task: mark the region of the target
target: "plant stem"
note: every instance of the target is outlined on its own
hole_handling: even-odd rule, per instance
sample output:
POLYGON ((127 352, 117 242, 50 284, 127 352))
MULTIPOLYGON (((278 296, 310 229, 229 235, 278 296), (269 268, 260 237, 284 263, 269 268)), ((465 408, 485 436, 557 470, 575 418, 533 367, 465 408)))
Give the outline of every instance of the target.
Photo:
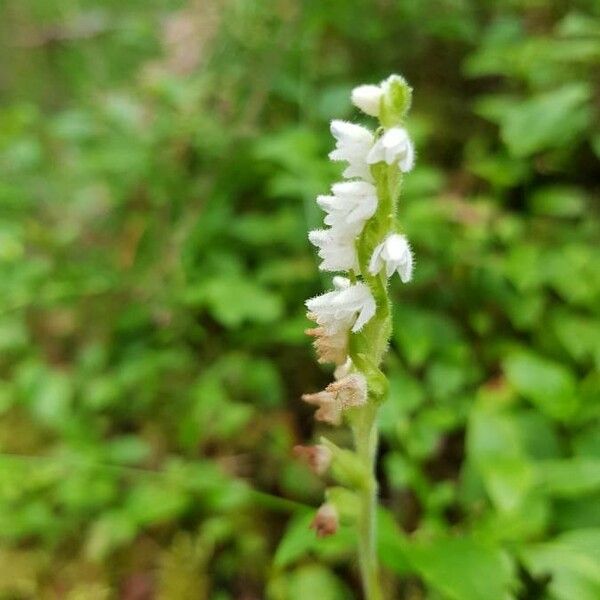
POLYGON ((378 406, 372 402, 366 406, 361 419, 354 431, 356 449, 358 455, 365 465, 369 473, 369 484, 361 491, 360 504, 360 513, 358 519, 358 555, 365 600, 384 600, 380 585, 376 541, 377 497, 377 482, 375 470, 378 441, 377 416, 378 406))
POLYGON ((370 289, 377 306, 375 315, 358 334, 352 337, 350 343, 350 356, 355 367, 366 376, 369 388, 369 400, 360 412, 353 426, 355 449, 369 476, 367 485, 360 491, 360 512, 358 518, 358 555, 365 600, 383 600, 383 593, 380 585, 376 538, 378 485, 376 475, 376 463, 378 440, 377 415, 379 404, 385 399, 388 382, 380 367, 390 339, 392 326, 390 300, 386 273, 373 274, 369 273, 369 262, 375 248, 387 235, 395 230, 396 209, 401 178, 397 165, 388 165, 382 162, 372 166, 371 171, 377 187, 378 207, 376 214, 367 223, 357 242, 357 251, 361 276, 370 289))

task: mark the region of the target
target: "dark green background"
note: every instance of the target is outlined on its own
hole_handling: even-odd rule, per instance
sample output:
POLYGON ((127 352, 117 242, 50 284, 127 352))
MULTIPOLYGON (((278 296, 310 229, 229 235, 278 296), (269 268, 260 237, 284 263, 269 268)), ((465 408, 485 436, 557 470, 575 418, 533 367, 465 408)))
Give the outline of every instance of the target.
MULTIPOLYGON (((362 119, 349 103, 351 87, 401 72, 416 89, 408 125, 418 149, 417 168, 405 178, 399 222, 416 250, 416 273, 410 286, 393 282, 395 330, 386 367, 392 394, 381 415, 381 555, 389 598, 473 600, 595 600, 600 597, 600 234, 598 208, 600 140, 600 6, 597 1, 369 0, 179 0, 3 0, 0 11, 0 599, 325 600, 360 599, 351 529, 320 543, 307 528, 310 512, 322 499, 323 483, 291 458, 291 448, 324 432, 298 397, 325 384, 331 375, 316 364, 305 330, 303 301, 329 285, 305 236, 322 219, 313 199, 339 177, 339 166, 328 162, 330 118, 362 119)), ((330 433, 341 445, 349 442, 346 431, 330 433)))

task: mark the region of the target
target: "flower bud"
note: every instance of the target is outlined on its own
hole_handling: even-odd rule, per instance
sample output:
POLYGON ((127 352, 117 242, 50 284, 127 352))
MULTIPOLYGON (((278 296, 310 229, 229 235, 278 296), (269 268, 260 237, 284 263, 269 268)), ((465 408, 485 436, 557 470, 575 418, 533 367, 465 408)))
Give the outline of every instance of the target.
POLYGON ((351 96, 352 102, 353 104, 366 114, 378 118, 380 109, 380 102, 384 92, 380 86, 374 85, 362 85, 353 89, 351 96))
POLYGON ((392 75, 381 84, 383 92, 379 117, 382 125, 387 129, 401 124, 411 105, 412 99, 412 88, 409 86, 404 78, 398 75, 392 75))
POLYGON ((309 466, 312 471, 318 475, 323 475, 328 469, 331 463, 332 452, 326 445, 320 444, 313 446, 306 446, 298 445, 294 447, 293 451, 295 456, 303 460, 309 466))
POLYGON ((337 532, 339 525, 339 519, 337 510, 331 503, 324 503, 318 510, 310 526, 316 533, 317 537, 325 537, 333 535, 337 532))

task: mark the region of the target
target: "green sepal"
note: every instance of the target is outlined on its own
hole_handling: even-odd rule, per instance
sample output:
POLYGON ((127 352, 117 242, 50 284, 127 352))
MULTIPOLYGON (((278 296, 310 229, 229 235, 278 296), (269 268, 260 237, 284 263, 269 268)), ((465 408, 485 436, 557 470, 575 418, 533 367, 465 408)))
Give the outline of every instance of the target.
POLYGON ((351 525, 356 523, 361 510, 361 500, 358 494, 346 488, 338 486, 334 486, 326 489, 325 494, 326 501, 334 506, 339 516, 340 523, 347 525, 351 525))
POLYGON ((350 450, 340 448, 325 437, 320 437, 320 443, 328 448, 332 454, 332 459, 330 467, 330 473, 333 479, 338 483, 344 486, 355 489, 366 489, 369 485, 369 474, 367 470, 356 453, 350 450))
POLYGON ((412 89, 403 77, 396 75, 392 75, 387 81, 387 89, 380 101, 379 119, 383 127, 387 129, 396 126, 401 125, 411 105, 412 99, 412 89))

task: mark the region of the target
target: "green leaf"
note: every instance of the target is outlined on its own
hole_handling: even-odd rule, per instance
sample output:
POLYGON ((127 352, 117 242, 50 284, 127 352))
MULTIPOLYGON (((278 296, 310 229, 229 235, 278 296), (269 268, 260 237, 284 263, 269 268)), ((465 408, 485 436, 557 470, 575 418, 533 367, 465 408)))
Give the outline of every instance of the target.
POLYGON ((288 574, 281 574, 270 583, 267 594, 268 600, 304 600, 308 599, 331 600, 349 600, 353 597, 346 585, 327 568, 316 564, 306 564, 288 574))
POLYGON ((459 331, 453 322, 445 315, 435 312, 407 306, 396 306, 394 312, 394 334, 396 342, 409 363, 413 367, 418 367, 423 365, 436 348, 442 348, 450 345, 460 340, 459 331))
POLYGON ((411 551, 411 561, 427 582, 435 589, 453 599, 460 600, 505 600, 513 595, 510 592, 514 576, 511 563, 506 554, 499 549, 482 544, 473 539, 465 538, 449 538, 420 545, 411 551))
POLYGON ((149 456, 151 451, 149 445, 143 440, 137 437, 130 435, 125 435, 110 441, 106 448, 106 456, 109 462, 119 464, 137 464, 144 460, 149 456))
POLYGON ((141 483, 132 489, 127 498, 125 508, 127 515, 135 523, 141 525, 148 525, 166 522, 181 514, 187 507, 191 499, 190 495, 180 487, 168 486, 163 483, 141 483))
POLYGON ((391 514, 387 510, 380 508, 378 512, 377 523, 378 527, 377 534, 377 540, 378 554, 383 564, 401 576, 411 572, 412 568, 409 562, 408 548, 410 543, 407 536, 402 532, 391 514))
POLYGON ((113 551, 118 548, 131 542, 138 530, 132 517, 123 511, 114 510, 105 512, 99 519, 92 524, 86 543, 85 550, 86 555, 94 561, 103 559, 113 551))
POLYGON ((556 290, 559 295, 572 304, 581 304, 595 310, 598 304, 598 290, 600 290, 600 271, 597 267, 600 256, 600 249, 597 244, 581 242, 553 246, 546 251, 544 257, 547 282, 556 290))
POLYGON ((389 385, 389 391, 387 399, 381 406, 378 416, 379 427, 383 435, 392 435, 396 433, 397 429, 405 424, 408 425, 411 412, 415 411, 425 400, 425 392, 419 381, 406 373, 396 369, 390 374, 389 385))
POLYGON ((561 447, 560 440, 555 429, 553 422, 538 411, 533 408, 522 410, 512 412, 513 421, 518 431, 520 443, 525 454, 535 460, 542 460, 559 458, 561 455, 561 447))
POLYGON ((42 422, 56 426, 60 426, 65 424, 69 412, 73 394, 72 385, 72 381, 65 373, 50 370, 38 381, 38 385, 33 398, 33 408, 36 415, 42 422))
POLYGON ((280 297, 255 283, 251 280, 240 277, 224 277, 210 280, 199 288, 192 290, 187 296, 188 303, 195 305, 205 305, 217 321, 230 328, 239 327, 244 321, 263 323, 273 322, 280 317, 283 309, 282 302, 280 297))
POLYGON ((523 452, 517 422, 509 415, 494 412, 479 407, 472 412, 469 426, 467 442, 468 455, 482 476, 486 490, 495 506, 502 512, 515 512, 524 504, 533 484, 533 473, 531 465, 523 452))
POLYGON ((555 510, 555 527, 560 531, 593 527, 600 528, 600 492, 594 494, 572 498, 559 499, 554 502, 555 510))
POLYGON ((529 198, 529 203, 534 214, 556 217, 577 217, 584 213, 586 206, 586 196, 582 189, 574 186, 560 186, 556 185, 537 188, 529 198))
POLYGON ((562 310, 556 312, 551 321, 552 326, 557 337, 561 344, 574 359, 578 361, 584 361, 589 357, 593 357, 600 366, 600 319, 597 319, 562 310))
POLYGON ((535 465, 535 476, 538 484, 544 492, 552 495, 566 497, 573 497, 600 490, 600 458, 576 457, 572 459, 541 461, 535 465))
POLYGON ((576 381, 572 373, 563 365, 549 360, 530 352, 521 351, 508 357, 504 362, 503 367, 508 380, 520 394, 532 402, 549 417, 560 421, 568 420, 574 416, 579 404, 576 392, 576 381))
MULTIPOLYGON (((543 266, 544 262, 543 249, 538 245, 530 243, 525 243, 512 246, 506 256, 504 266, 506 277, 513 283, 520 293, 517 298, 517 301, 524 296, 523 291, 536 290, 540 288, 544 282, 544 271, 543 266)), ((522 309, 523 301, 518 302, 518 308, 522 309)))
POLYGON ((563 147, 571 142, 584 132, 589 125, 591 116, 587 103, 591 95, 590 87, 583 83, 571 83, 551 92, 541 94, 517 103, 506 112, 502 122, 501 134, 509 149, 515 156, 528 156, 542 150, 563 147))
POLYGON ((540 578, 550 575, 551 579, 548 586, 550 597, 556 600, 597 600, 600 596, 600 529, 583 529, 567 532, 548 542, 527 546, 519 553, 527 569, 536 577, 540 578))
MULTIPOLYGON (((399 553, 407 556, 411 566, 425 580, 428 585, 446 598, 453 600, 506 600, 514 597, 511 591, 515 585, 513 566, 507 555, 498 548, 484 544, 476 539, 467 537, 459 538, 440 538, 427 541, 414 541, 407 543, 405 539, 396 536, 395 540, 385 540, 394 545, 399 553)), ((398 569, 393 562, 386 561, 387 566, 404 575, 402 563, 398 569)))

